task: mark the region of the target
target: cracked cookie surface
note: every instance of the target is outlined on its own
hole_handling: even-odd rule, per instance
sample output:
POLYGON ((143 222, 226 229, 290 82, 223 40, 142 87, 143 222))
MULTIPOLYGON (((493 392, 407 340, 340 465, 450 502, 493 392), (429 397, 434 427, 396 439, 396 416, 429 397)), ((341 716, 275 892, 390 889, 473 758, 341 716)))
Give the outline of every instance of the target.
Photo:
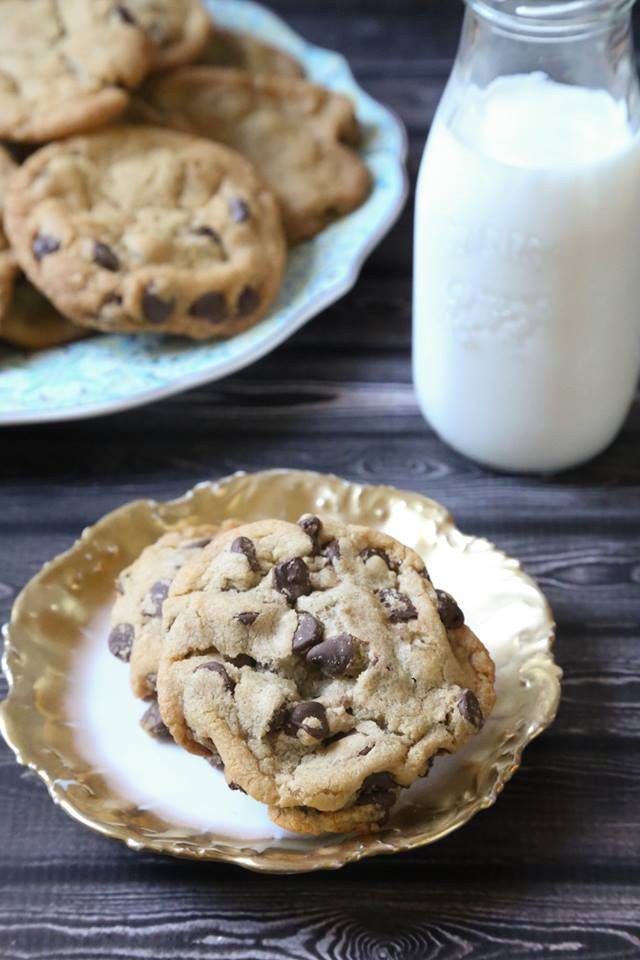
POLYGON ((245 159, 224 146, 174 131, 137 127, 115 127, 109 130, 49 145, 30 156, 15 175, 5 209, 5 227, 22 268, 62 313, 81 325, 109 331, 150 331, 182 334, 198 339, 230 336, 257 323, 278 293, 287 251, 276 198, 245 159))
POLYGON ((129 101, 128 90, 140 83, 150 64, 150 45, 143 31, 127 14, 126 5, 109 0, 0 0, 0 137, 21 141, 41 141, 99 127, 123 112, 129 101))
POLYGON ((358 140, 358 128, 352 104, 348 98, 298 79, 249 75, 241 71, 199 67, 186 67, 168 74, 151 77, 135 97, 133 116, 141 120, 188 131, 226 144, 248 158, 270 186, 280 201, 285 228, 290 245, 310 238, 338 218, 357 208, 367 196, 370 188, 370 174, 354 149, 358 140))
POLYGON ((212 27, 211 19, 199 0, 126 0, 126 8, 132 18, 145 32, 151 44, 151 70, 161 70, 175 67, 191 62, 200 54, 208 40, 212 27))
POLYGON ((432 587, 420 556, 384 534, 307 515, 297 524, 273 520, 260 521, 223 534, 182 568, 173 583, 163 611, 166 636, 157 680, 161 715, 176 741, 204 756, 213 747, 222 757, 227 781, 270 807, 271 818, 288 829, 310 832, 377 829, 400 789, 426 773, 437 751, 454 751, 481 727, 493 704, 493 663, 481 643, 466 626, 455 601, 432 587))
POLYGON ((249 34, 215 27, 211 33, 208 43, 197 59, 196 64, 220 68, 241 70, 250 74, 300 78, 304 76, 304 71, 300 63, 292 56, 286 52, 263 42, 249 34))

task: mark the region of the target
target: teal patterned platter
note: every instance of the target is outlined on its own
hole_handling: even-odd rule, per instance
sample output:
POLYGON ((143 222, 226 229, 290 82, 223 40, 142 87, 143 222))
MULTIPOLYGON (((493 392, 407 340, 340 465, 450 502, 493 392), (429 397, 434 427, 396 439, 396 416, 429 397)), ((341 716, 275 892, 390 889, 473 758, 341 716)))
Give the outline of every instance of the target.
POLYGON ((352 97, 363 132, 361 155, 371 173, 374 185, 368 200, 353 213, 336 222, 311 241, 292 249, 280 297, 266 318, 250 330, 228 341, 197 343, 180 338, 149 334, 129 335, 102 335, 57 348, 29 353, 4 345, 0 346, 0 424, 54 421, 101 415, 138 406, 223 377, 249 365, 275 348, 313 317, 346 293, 355 283, 364 260, 397 219, 406 199, 406 133, 396 116, 365 93, 356 83, 344 57, 307 43, 271 12, 250 0, 206 0, 217 23, 248 32, 291 53, 303 64, 309 79, 352 97))

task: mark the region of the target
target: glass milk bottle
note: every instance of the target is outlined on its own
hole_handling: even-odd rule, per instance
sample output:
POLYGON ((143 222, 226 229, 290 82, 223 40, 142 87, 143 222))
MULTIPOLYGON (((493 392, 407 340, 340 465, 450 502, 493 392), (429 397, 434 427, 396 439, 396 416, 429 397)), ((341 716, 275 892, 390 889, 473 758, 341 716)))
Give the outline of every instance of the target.
POLYGON ((620 429, 634 396, 640 365, 640 112, 629 14, 633 0, 468 0, 458 57, 428 138, 418 180, 415 215, 414 286, 414 381, 422 411, 440 436, 458 451, 490 467, 517 471, 555 471, 585 461, 606 447, 620 429))

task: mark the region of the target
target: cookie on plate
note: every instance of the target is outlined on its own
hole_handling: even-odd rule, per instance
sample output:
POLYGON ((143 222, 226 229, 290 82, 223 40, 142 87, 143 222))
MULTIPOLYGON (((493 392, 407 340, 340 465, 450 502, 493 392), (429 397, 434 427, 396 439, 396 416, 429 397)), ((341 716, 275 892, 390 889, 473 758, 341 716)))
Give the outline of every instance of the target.
POLYGON ((347 526, 306 514, 297 524, 272 519, 245 525, 222 535, 179 570, 163 607, 165 636, 158 678, 158 699, 162 717, 177 742, 196 754, 216 750, 223 760, 227 782, 269 806, 272 820, 288 829, 310 833, 376 830, 385 819, 400 790, 426 774, 438 751, 453 752, 480 728, 494 705, 493 664, 485 648, 464 623, 460 609, 448 595, 435 592, 420 556, 387 535, 363 527, 347 526))
POLYGON ((301 65, 294 57, 280 49, 265 43, 250 34, 215 27, 211 33, 206 46, 197 59, 196 63, 213 67, 237 69, 252 74, 272 75, 293 78, 304 77, 304 71, 301 65))
POLYGON ((162 643, 162 607, 172 581, 182 565, 211 542, 218 533, 235 525, 233 521, 225 521, 221 528, 213 524, 184 527, 170 531, 148 546, 132 564, 120 573, 116 583, 117 595, 111 613, 111 631, 109 637, 109 647, 114 656, 130 664, 130 680, 133 693, 137 698, 148 699, 155 696, 157 675, 162 643))
POLYGON ((0 0, 0 137, 18 141, 44 141, 99 127, 124 112, 129 100, 128 90, 139 83, 147 71, 150 61, 150 45, 144 32, 129 15, 125 4, 108 0, 0 0))
POLYGON ((50 145, 29 156, 12 180, 12 188, 5 205, 5 226, 18 260, 31 280, 63 314, 82 326, 111 331, 150 331, 181 334, 197 339, 230 336, 253 325, 263 316, 279 290, 286 257, 286 246, 277 200, 245 159, 222 145, 179 132, 148 127, 114 127, 108 130, 50 145))
POLYGON ((287 237, 291 244, 310 238, 336 219, 357 208, 367 196, 370 188, 370 174, 354 149, 358 140, 358 128, 352 104, 347 97, 297 79, 255 76, 239 71, 200 67, 186 67, 168 74, 153 77, 142 87, 133 104, 133 117, 188 131, 228 145, 248 158, 271 187, 281 203, 287 237))
POLYGON ((133 22, 142 27, 150 40, 152 49, 151 70, 161 70, 178 66, 192 62, 203 50, 208 41, 212 28, 212 20, 199 0, 126 0, 126 8, 133 22))
POLYGON ((5 313, 0 318, 0 338, 21 349, 32 350, 48 349, 85 338, 91 333, 87 328, 79 327, 61 315, 35 287, 30 283, 21 270, 17 269, 17 273, 13 281, 11 299, 5 313))
POLYGON ((16 269, 16 262, 3 228, 2 217, 5 196, 9 182, 17 166, 8 152, 0 145, 0 325, 10 302, 16 269))

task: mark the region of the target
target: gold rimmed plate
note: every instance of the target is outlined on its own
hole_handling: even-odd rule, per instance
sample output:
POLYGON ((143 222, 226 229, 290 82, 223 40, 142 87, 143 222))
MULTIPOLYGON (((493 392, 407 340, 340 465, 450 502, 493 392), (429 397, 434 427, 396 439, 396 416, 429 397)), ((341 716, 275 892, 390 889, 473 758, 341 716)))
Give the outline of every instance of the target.
POLYGON ((52 797, 70 815, 98 832, 125 841, 129 847, 196 859, 225 861, 265 872, 297 872, 338 867, 370 855, 413 849, 441 838, 490 805, 519 766, 523 748, 553 720, 559 701, 561 672, 553 658, 554 619, 542 593, 516 562, 486 540, 462 535, 444 507, 425 497, 383 486, 366 486, 311 472, 280 470, 234 475, 218 483, 201 483, 179 500, 163 503, 141 499, 124 505, 88 528, 70 550, 46 564, 17 597, 5 634, 4 668, 11 690, 0 711, 0 729, 19 762, 35 770, 45 782, 52 797), (487 646, 497 666, 496 708, 482 731, 455 755, 439 758, 429 776, 404 792, 382 832, 371 836, 295 836, 274 827, 261 804, 227 788, 222 774, 174 745, 150 740, 136 722, 145 707, 130 694, 126 668, 107 653, 108 611, 114 597, 114 578, 151 542, 176 524, 271 517, 293 520, 309 511, 384 530, 423 555, 435 584, 457 596, 470 626, 487 646))

